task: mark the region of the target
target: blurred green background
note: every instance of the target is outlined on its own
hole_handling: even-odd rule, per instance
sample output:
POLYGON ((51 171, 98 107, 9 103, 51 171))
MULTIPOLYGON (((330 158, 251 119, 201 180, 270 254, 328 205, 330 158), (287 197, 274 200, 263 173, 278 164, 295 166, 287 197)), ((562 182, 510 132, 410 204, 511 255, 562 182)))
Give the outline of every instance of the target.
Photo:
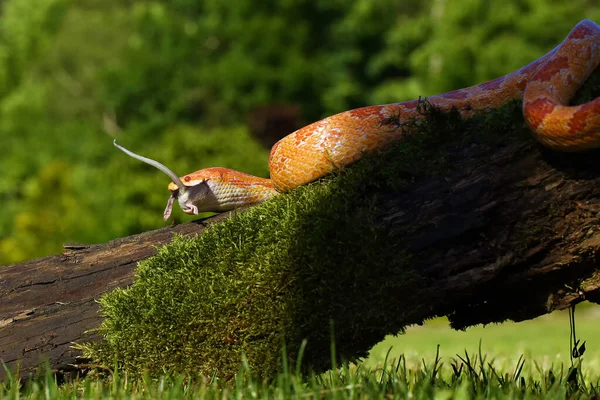
POLYGON ((289 105, 305 124, 334 113, 364 105, 408 100, 474 84, 508 73, 537 58, 559 43, 579 20, 587 18, 600 22, 600 8, 596 0, 505 0, 496 3, 486 0, 285 0, 273 1, 175 0, 151 1, 115 0, 6 0, 0 2, 0 219, 0 265, 60 252, 63 242, 101 242, 166 225, 161 216, 168 197, 168 178, 158 171, 129 158, 112 147, 113 136, 130 149, 165 163, 180 175, 208 166, 224 166, 267 177, 267 151, 249 132, 250 122, 260 108, 289 105))

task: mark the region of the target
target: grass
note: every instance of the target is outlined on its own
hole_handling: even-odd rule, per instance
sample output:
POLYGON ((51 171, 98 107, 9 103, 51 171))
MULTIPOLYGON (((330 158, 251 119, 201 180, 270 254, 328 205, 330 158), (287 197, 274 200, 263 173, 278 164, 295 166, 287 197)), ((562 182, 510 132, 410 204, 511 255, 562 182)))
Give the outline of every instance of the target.
POLYGON ((153 378, 146 376, 137 381, 121 371, 109 376, 93 376, 58 385, 50 373, 21 387, 13 380, 0 386, 0 398, 60 399, 157 398, 231 399, 302 398, 334 399, 401 398, 469 399, 474 398, 543 398, 548 399, 589 398, 600 393, 600 350, 596 333, 599 323, 597 306, 578 313, 577 326, 580 337, 588 341, 588 347, 576 383, 567 381, 569 369, 568 350, 568 317, 560 312, 530 321, 472 328, 463 333, 451 330, 443 319, 429 321, 423 327, 410 327, 405 335, 386 339, 372 349, 368 358, 362 362, 347 365, 322 374, 300 374, 295 364, 287 365, 269 381, 257 378, 246 363, 241 363, 239 372, 228 381, 212 377, 179 376, 172 378, 165 375, 153 378), (436 358, 436 344, 440 344, 439 353, 436 358), (521 358, 520 350, 525 351, 525 357, 521 358))
POLYGON ((59 386, 50 377, 30 384, 24 389, 9 385, 0 390, 2 398, 59 399, 77 398, 81 399, 128 398, 154 399, 158 398, 171 399, 187 398, 200 399, 264 399, 277 398, 281 399, 296 398, 336 399, 433 398, 438 399, 509 398, 543 398, 547 399, 588 398, 598 392, 597 384, 589 384, 575 388, 567 384, 565 374, 546 372, 542 380, 536 381, 522 377, 518 367, 504 375, 489 367, 479 368, 479 361, 470 360, 463 364, 454 366, 461 372, 449 372, 449 368, 436 364, 425 365, 421 370, 415 371, 405 369, 402 363, 390 364, 376 370, 366 370, 354 367, 344 368, 322 376, 314 375, 304 379, 290 373, 281 373, 276 378, 277 384, 270 384, 242 377, 227 385, 216 382, 196 381, 180 378, 176 379, 162 378, 157 381, 146 380, 134 384, 122 376, 113 376, 111 380, 105 381, 87 379, 59 386))

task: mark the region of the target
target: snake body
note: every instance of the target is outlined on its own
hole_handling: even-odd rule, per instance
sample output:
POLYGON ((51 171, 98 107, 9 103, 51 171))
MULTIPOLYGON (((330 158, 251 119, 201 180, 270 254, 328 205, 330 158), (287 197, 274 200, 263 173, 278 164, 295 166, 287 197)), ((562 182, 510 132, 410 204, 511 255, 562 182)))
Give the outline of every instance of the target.
MULTIPOLYGON (((418 111, 419 100, 371 106, 345 111, 306 126, 286 136, 272 147, 269 159, 270 180, 223 168, 207 168, 188 174, 169 184, 168 188, 173 193, 165 212, 165 220, 170 215, 172 202, 177 199, 185 213, 193 214, 203 211, 219 212, 262 202, 274 196, 320 178, 343 166, 350 165, 365 155, 381 149, 391 142, 402 139, 407 133, 402 121, 423 117, 418 111)), ((561 44, 543 56, 522 68, 505 76, 474 86, 430 97, 427 101, 444 112, 456 108, 463 118, 467 118, 477 111, 496 108, 512 100, 521 99, 523 103, 523 115, 535 138, 544 145, 559 151, 577 151, 600 146, 600 98, 582 105, 568 106, 569 101, 600 63, 600 27, 588 19, 577 24, 561 44)))

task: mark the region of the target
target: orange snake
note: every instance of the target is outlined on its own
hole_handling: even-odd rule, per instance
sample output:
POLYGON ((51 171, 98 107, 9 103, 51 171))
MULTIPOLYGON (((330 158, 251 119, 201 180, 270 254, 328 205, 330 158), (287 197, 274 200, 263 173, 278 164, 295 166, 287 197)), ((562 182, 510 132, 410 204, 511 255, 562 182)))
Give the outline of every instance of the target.
MULTIPOLYGON (((172 193, 164 213, 165 220, 170 217, 173 201, 177 200, 185 213, 194 214, 205 211, 220 212, 258 203, 329 174, 340 167, 354 163, 365 154, 372 153, 407 134, 401 121, 422 117, 417 110, 418 100, 407 102, 370 106, 343 112, 313 123, 286 136, 272 147, 269 159, 270 179, 261 178, 226 168, 207 168, 179 177, 162 164, 133 153, 113 142, 117 147, 131 156, 159 168, 173 180, 167 187, 172 193), (384 123, 390 119, 398 123, 384 123)), ((600 26, 589 20, 579 22, 562 43, 545 55, 515 72, 482 84, 427 98, 433 106, 445 111, 456 108, 464 118, 477 111, 496 108, 514 99, 522 99, 524 117, 535 138, 541 143, 556 150, 571 151, 600 147, 600 98, 579 106, 568 106, 568 102, 600 63, 600 26)))

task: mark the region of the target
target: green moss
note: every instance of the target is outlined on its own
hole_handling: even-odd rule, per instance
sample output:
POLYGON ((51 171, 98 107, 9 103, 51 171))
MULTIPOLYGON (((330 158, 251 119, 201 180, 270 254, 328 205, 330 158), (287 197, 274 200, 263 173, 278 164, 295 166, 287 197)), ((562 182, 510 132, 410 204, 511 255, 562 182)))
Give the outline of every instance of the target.
POLYGON ((140 263, 135 282, 130 288, 113 291, 101 298, 102 312, 105 318, 99 331, 105 340, 89 349, 87 354, 110 366, 115 360, 129 373, 214 374, 226 378, 236 374, 244 353, 253 372, 267 378, 280 368, 281 345, 285 344, 289 358, 294 361, 303 340, 308 339, 304 360, 307 366, 319 370, 328 367, 331 361, 330 344, 333 331, 337 350, 344 359, 354 359, 363 355, 386 335, 402 332, 408 321, 408 314, 426 305, 412 296, 411 288, 427 283, 411 266, 411 252, 387 236, 389 232, 374 222, 382 212, 376 208, 378 196, 386 191, 400 190, 406 183, 425 176, 446 172, 454 166, 448 159, 448 149, 463 146, 476 135, 479 141, 501 141, 512 135, 523 135, 525 130, 518 117, 519 104, 513 103, 465 122, 454 112, 443 114, 426 106, 426 120, 418 124, 419 134, 412 135, 378 155, 366 158, 355 165, 315 183, 304 186, 210 227, 200 236, 193 238, 176 238, 170 245, 160 248, 156 256, 140 263))

